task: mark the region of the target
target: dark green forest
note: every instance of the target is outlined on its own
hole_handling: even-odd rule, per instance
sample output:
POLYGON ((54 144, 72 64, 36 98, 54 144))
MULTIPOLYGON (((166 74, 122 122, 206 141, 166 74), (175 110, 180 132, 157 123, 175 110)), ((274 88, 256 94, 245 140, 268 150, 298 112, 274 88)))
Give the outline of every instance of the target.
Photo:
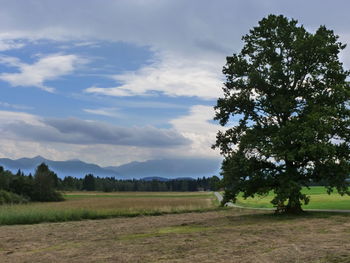
POLYGON ((15 174, 8 170, 0 166, 0 204, 13 203, 24 203, 32 201, 64 201, 62 192, 67 191, 101 191, 105 192, 128 191, 214 191, 219 188, 220 180, 217 176, 206 178, 206 177, 190 180, 192 179, 152 180, 122 180, 111 177, 97 177, 92 174, 88 174, 83 178, 79 178, 68 176, 61 179, 57 174, 50 170, 46 164, 42 163, 36 169, 34 175, 30 174, 26 175, 20 170, 15 174))

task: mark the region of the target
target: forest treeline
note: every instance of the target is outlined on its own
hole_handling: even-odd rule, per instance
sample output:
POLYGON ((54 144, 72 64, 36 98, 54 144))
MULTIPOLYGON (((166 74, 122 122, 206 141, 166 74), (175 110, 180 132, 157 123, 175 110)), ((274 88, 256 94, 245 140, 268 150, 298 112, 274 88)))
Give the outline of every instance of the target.
POLYGON ((106 192, 125 191, 213 191, 219 188, 220 179, 216 176, 199 178, 195 180, 187 179, 176 179, 164 181, 155 179, 156 180, 122 180, 111 177, 97 177, 92 174, 88 174, 83 178, 79 178, 68 176, 61 179, 43 162, 36 169, 34 175, 26 175, 20 170, 15 174, 7 170, 0 166, 0 204, 9 203, 24 203, 30 201, 59 201, 63 200, 62 192, 67 191, 102 191, 106 192))

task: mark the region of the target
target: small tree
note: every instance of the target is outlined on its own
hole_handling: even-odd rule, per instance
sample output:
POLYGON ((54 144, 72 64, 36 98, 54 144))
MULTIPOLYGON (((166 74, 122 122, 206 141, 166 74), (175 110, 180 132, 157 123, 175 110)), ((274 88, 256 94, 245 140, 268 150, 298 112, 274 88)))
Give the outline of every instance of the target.
POLYGON ((32 198, 35 201, 61 201, 63 200, 63 196, 58 192, 56 190, 58 179, 57 175, 52 171, 49 168, 45 163, 41 163, 36 169, 34 177, 34 192, 32 198))
POLYGON ((335 187, 341 195, 349 194, 347 181, 350 173, 349 158, 350 154, 349 141, 350 114, 349 107, 350 89, 346 79, 349 75, 338 58, 339 52, 345 48, 332 31, 321 25, 314 34, 308 32, 294 20, 290 20, 283 16, 270 15, 260 21, 258 25, 242 38, 244 45, 240 53, 227 57, 227 63, 222 70, 227 78, 223 88, 224 97, 217 100, 215 119, 223 126, 229 123, 234 125, 223 132, 218 132, 215 147, 219 147, 224 158, 222 172, 225 189, 224 202, 231 200, 235 201, 238 193, 242 191, 244 197, 252 197, 256 194, 265 194, 272 190, 276 193, 272 203, 284 211, 292 213, 302 212, 301 203, 309 203, 309 197, 300 192, 303 186, 307 186, 312 182, 324 182, 330 194, 335 187))

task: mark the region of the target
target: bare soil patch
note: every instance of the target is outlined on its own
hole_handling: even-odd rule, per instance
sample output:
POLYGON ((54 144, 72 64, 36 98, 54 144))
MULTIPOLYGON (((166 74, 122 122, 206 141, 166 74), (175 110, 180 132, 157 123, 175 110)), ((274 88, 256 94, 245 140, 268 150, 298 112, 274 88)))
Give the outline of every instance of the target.
POLYGON ((284 262, 311 262, 315 263, 342 262, 350 262, 350 216, 339 214, 309 214, 299 217, 274 216, 264 211, 254 211, 235 209, 221 211, 198 213, 175 214, 156 216, 99 220, 90 220, 75 222, 53 223, 45 223, 34 225, 0 226, 0 262, 244 262, 284 262))

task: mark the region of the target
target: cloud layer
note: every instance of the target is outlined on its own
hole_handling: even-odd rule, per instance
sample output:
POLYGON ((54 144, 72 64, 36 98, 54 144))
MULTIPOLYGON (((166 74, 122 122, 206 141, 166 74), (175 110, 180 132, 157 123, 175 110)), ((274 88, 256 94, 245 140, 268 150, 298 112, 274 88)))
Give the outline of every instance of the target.
POLYGON ((67 119, 41 119, 33 115, 22 113, 0 112, 0 116, 8 121, 0 124, 0 128, 3 136, 12 139, 19 139, 40 142, 44 143, 49 142, 86 145, 93 144, 120 145, 125 146, 148 147, 154 148, 159 147, 172 147, 189 144, 187 139, 174 130, 164 129, 160 129, 153 127, 136 127, 128 128, 95 121, 87 121, 73 118, 67 119), (13 117, 11 122, 8 120, 9 115, 13 117))
POLYGON ((0 131, 2 135, 0 142, 4 147, 0 153, 0 157, 18 158, 25 156, 29 157, 38 155, 42 155, 49 159, 62 160, 76 158, 104 165, 116 165, 134 161, 143 161, 151 159, 176 158, 219 158, 218 152, 210 149, 215 140, 215 135, 220 126, 209 122, 212 118, 213 111, 212 107, 200 105, 192 107, 187 115, 180 116, 169 123, 173 128, 167 129, 161 129, 153 127, 122 127, 95 121, 88 121, 74 118, 64 119, 45 119, 28 113, 5 111, 0 111, 0 131))
MULTIPOLYGON (((114 96, 148 96, 158 92, 171 96, 194 96, 206 99, 216 98, 220 94, 221 72, 225 56, 238 51, 242 45, 241 37, 263 17, 270 13, 281 14, 299 19, 308 28, 312 30, 322 24, 326 24, 342 36, 347 36, 350 32, 348 28, 349 17, 346 11, 350 5, 346 0, 338 0, 337 11, 332 14, 327 11, 335 8, 333 3, 325 1, 321 3, 315 0, 307 1, 296 0, 290 3, 273 0, 261 1, 257 0, 243 1, 222 0, 218 3, 208 0, 200 0, 188 1, 184 0, 142 1, 119 0, 121 1, 106 0, 103 5, 97 0, 83 0, 85 8, 81 9, 82 1, 42 1, 28 0, 26 1, 7 1, 0 11, 0 33, 3 49, 18 48, 24 44, 15 39, 47 39, 63 41, 81 40, 82 45, 106 40, 116 42, 120 41, 149 47, 157 56, 152 64, 144 66, 134 72, 127 72, 115 75, 116 86, 107 86, 91 85, 85 90, 90 93, 114 96)), ((48 89, 43 83, 47 79, 53 78, 52 71, 43 73, 39 63, 17 74, 5 74, 1 77, 15 86, 27 84, 48 89)), ((58 68, 57 73, 69 71, 70 62, 65 62, 66 67, 58 68)), ((350 58, 344 54, 345 64, 350 65, 350 58)))
POLYGON ((189 114, 177 118, 170 121, 175 130, 191 141, 191 144, 187 148, 187 155, 194 156, 217 157, 219 156, 218 151, 212 150, 211 147, 215 142, 216 138, 216 133, 223 128, 216 124, 210 122, 213 118, 214 114, 214 110, 212 106, 196 105, 190 108, 189 114))
MULTIPOLYGON (((76 103, 75 107, 59 106, 62 112, 48 111, 46 115, 65 116, 60 119, 46 118, 26 113, 0 111, 1 156, 14 158, 41 154, 53 160, 76 158, 105 165, 167 157, 219 157, 218 153, 210 149, 219 126, 211 122, 214 115, 212 107, 197 104, 214 104, 216 98, 221 96, 222 76, 221 72, 226 56, 239 51, 242 45, 241 37, 262 18, 271 13, 281 14, 298 19, 309 30, 314 30, 321 24, 325 24, 339 34, 344 42, 350 39, 348 10, 350 6, 349 1, 341 0, 336 2, 312 0, 308 1, 250 0, 245 1, 227 0, 218 1, 206 0, 117 0, 104 0, 102 5, 98 0, 72 0, 49 1, 26 0, 0 1, 0 50, 9 55, 0 57, 0 62, 5 68, 0 75, 0 79, 14 87, 35 87, 49 92, 68 83, 62 90, 67 91, 74 86, 75 98, 84 97, 86 101, 73 99, 71 94, 57 94, 57 104, 46 101, 50 107, 55 107, 62 102, 76 103), (124 71, 122 66, 114 68, 114 64, 104 57, 110 55, 104 53, 101 61, 88 51, 90 47, 117 42, 123 42, 149 51, 153 57, 132 67, 134 71, 124 71), (156 121, 159 127, 170 126, 170 130, 152 127, 124 127, 97 121, 81 120, 89 112, 89 117, 97 119, 101 116, 110 121, 117 119, 120 112, 126 113, 127 104, 134 100, 136 110, 129 116, 142 115, 142 108, 146 107, 171 112, 171 120, 159 117, 156 121), (52 47, 43 50, 44 54, 37 56, 33 47, 42 40, 53 43, 52 47), (72 82, 58 83, 56 87, 51 86, 56 79, 64 77, 76 77, 78 72, 82 78, 75 78, 72 82), (79 66, 88 62, 90 67, 79 71, 79 66), (20 54, 27 54, 33 61, 29 62, 20 54), (89 62, 81 57, 86 54, 91 56, 89 62), (27 53, 15 52, 24 49, 28 46, 27 53), (68 118, 68 116, 78 116, 83 113, 79 118, 68 118), (103 72, 103 66, 112 66, 103 72), (116 97, 129 97, 133 98, 114 99, 116 97), (94 78, 96 71, 101 75, 94 78), (153 101, 146 101, 151 95, 153 101), (55 53, 64 50, 68 53, 55 53), (58 50, 58 46, 67 47, 58 50), (63 96, 70 97, 67 101, 63 96)), ((24 111, 23 105, 27 98, 15 101, 4 87, 1 107, 13 110, 24 111)), ((350 57, 347 51, 341 56, 346 65, 350 65, 350 57)), ((46 111, 44 107, 31 110, 37 114, 46 111)), ((114 51, 106 48, 106 53, 114 51)), ((23 92, 27 96, 31 90, 23 92)), ((25 89, 12 89, 20 92, 25 89)))

